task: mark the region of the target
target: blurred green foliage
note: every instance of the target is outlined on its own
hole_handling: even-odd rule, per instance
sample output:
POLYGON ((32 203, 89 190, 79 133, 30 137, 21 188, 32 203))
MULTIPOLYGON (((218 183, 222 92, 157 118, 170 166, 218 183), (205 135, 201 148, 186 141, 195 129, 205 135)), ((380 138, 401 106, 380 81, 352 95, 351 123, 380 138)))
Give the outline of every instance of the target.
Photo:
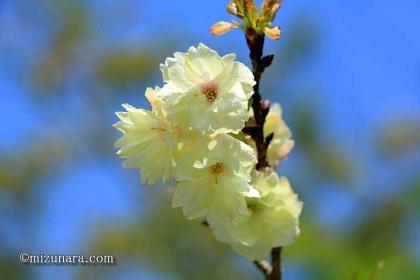
POLYGON ((305 103, 299 104, 295 111, 296 112, 292 119, 296 122, 296 128, 294 132, 294 137, 304 152, 308 157, 308 162, 312 168, 316 169, 319 175, 323 176, 331 180, 335 180, 342 183, 348 183, 352 174, 354 165, 342 150, 333 143, 333 141, 326 141, 326 138, 323 132, 319 126, 319 123, 316 118, 321 113, 314 111, 313 107, 305 103))
MULTIPOLYGON (((237 262, 232 251, 226 246, 216 241, 213 237, 208 227, 203 225, 198 221, 191 222, 185 219, 179 209, 172 209, 169 193, 150 190, 148 194, 153 206, 149 213, 138 223, 123 228, 119 227, 104 232, 95 240, 93 247, 96 252, 117 252, 118 263, 128 263, 130 259, 136 260, 149 269, 163 272, 164 275, 169 275, 177 279, 253 279, 257 274, 250 273, 243 265, 247 261, 237 262)), ((95 270, 83 271, 83 279, 96 279, 109 272, 101 269, 95 270)))
POLYGON ((155 71, 156 65, 158 65, 159 61, 155 55, 140 48, 136 49, 124 50, 118 50, 106 55, 102 58, 97 70, 98 79, 103 82, 118 87, 124 86, 132 83, 136 81, 146 81, 155 71))
POLYGON ((29 271, 19 263, 14 259, 5 259, 0 257, 0 274, 3 280, 4 279, 15 280, 24 279, 28 279, 29 277, 29 271))
POLYGON ((52 2, 50 5, 56 17, 56 25, 43 54, 41 54, 32 78, 35 86, 39 88, 38 93, 43 94, 55 92, 52 90, 58 90, 60 86, 65 80, 66 75, 74 63, 75 54, 78 45, 86 39, 88 34, 88 22, 86 11, 80 4, 69 2, 59 1, 56 3, 52 2))
POLYGON ((382 153, 390 157, 397 157, 402 154, 412 151, 414 151, 420 147, 420 120, 416 119, 408 118, 403 119, 399 118, 401 119, 392 120, 381 130, 383 130, 378 137, 379 147, 382 153))
POLYGON ((59 162, 64 160, 69 155, 70 151, 64 139, 54 137, 44 134, 42 137, 38 136, 32 136, 32 143, 25 146, 19 151, 3 152, 0 162, 0 191, 4 191, 12 195, 23 203, 31 193, 31 188, 47 176, 58 171, 59 162))

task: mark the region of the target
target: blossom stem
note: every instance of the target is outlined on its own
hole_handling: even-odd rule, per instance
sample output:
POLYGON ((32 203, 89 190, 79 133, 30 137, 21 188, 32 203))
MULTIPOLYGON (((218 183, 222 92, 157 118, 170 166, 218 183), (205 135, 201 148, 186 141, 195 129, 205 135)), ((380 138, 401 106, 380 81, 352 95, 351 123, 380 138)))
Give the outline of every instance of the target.
MULTIPOLYGON (((255 142, 257 150, 258 161, 256 167, 259 171, 269 166, 267 158, 267 149, 273 135, 266 137, 264 135, 264 130, 263 130, 266 117, 269 111, 269 101, 262 101, 262 97, 260 91, 260 83, 261 77, 265 69, 271 65, 274 55, 263 56, 264 40, 265 39, 264 34, 259 34, 252 28, 248 28, 245 33, 247 43, 250 53, 249 55, 252 63, 252 69, 256 83, 254 86, 254 93, 252 97, 252 105, 256 126, 252 127, 247 127, 242 131, 251 136, 255 142)), ((254 263, 257 267, 264 275, 266 280, 281 280, 281 247, 272 248, 271 254, 272 264, 271 266, 268 262, 254 261, 254 263)))
POLYGON ((282 279, 281 262, 281 252, 282 248, 280 247, 275 247, 277 248, 273 248, 271 252, 271 255, 273 266, 270 276, 269 280, 280 280, 282 279))

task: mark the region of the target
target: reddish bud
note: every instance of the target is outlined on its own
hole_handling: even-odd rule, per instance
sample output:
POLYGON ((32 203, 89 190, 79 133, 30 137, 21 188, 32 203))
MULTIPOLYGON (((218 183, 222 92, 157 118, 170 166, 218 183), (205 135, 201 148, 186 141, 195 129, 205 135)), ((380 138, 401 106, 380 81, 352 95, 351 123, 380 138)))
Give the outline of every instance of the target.
POLYGON ((228 5, 227 8, 228 13, 232 14, 233 15, 241 17, 240 16, 238 10, 237 3, 236 5, 235 1, 231 1, 228 5))
POLYGON ((261 107, 264 111, 265 110, 269 109, 270 105, 270 101, 268 100, 263 100, 261 103, 261 107))
POLYGON ((232 23, 227 22, 223 21, 218 21, 220 22, 215 23, 210 29, 211 34, 217 36, 221 35, 227 32, 228 32, 234 28, 238 27, 232 23))
POLYGON ((274 40, 278 40, 280 38, 281 32, 280 28, 277 26, 270 28, 266 27, 264 30, 265 35, 267 35, 270 39, 274 40))

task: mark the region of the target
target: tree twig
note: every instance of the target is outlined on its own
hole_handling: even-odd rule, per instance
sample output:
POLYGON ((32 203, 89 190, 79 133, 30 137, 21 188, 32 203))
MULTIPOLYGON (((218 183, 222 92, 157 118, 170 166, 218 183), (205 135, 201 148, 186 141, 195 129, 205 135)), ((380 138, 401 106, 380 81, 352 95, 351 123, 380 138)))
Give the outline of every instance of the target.
MULTIPOLYGON (((258 160, 256 168, 260 170, 265 167, 269 166, 266 155, 267 147, 263 131, 265 120, 269 110, 269 102, 262 102, 260 91, 260 82, 261 76, 265 69, 266 68, 271 65, 274 55, 270 55, 263 57, 264 35, 258 34, 253 28, 248 28, 246 32, 246 39, 250 52, 250 56, 254 78, 256 83, 254 86, 254 93, 252 97, 252 105, 256 125, 253 132, 248 134, 252 137, 256 144, 258 160)), ((245 129, 243 133, 248 133, 245 129)))
MULTIPOLYGON (((270 66, 274 58, 274 55, 263 56, 264 40, 264 34, 258 34, 253 28, 248 28, 245 34, 248 47, 250 51, 249 55, 251 60, 253 73, 256 83, 254 86, 254 93, 252 97, 252 105, 256 126, 243 128, 243 132, 251 136, 256 145, 258 160, 256 168, 261 170, 269 166, 267 158, 267 149, 273 135, 264 136, 264 131, 263 129, 266 117, 269 111, 270 106, 268 101, 262 101, 260 90, 260 82, 262 74, 266 68, 270 66)), ((254 263, 257 267, 264 275, 266 280, 281 280, 281 247, 277 247, 272 249, 271 253, 272 265, 265 261, 254 261, 254 263)))
POLYGON ((270 275, 270 280, 280 280, 282 279, 281 262, 281 247, 275 247, 277 248, 273 248, 271 252, 272 264, 273 264, 272 271, 270 275))

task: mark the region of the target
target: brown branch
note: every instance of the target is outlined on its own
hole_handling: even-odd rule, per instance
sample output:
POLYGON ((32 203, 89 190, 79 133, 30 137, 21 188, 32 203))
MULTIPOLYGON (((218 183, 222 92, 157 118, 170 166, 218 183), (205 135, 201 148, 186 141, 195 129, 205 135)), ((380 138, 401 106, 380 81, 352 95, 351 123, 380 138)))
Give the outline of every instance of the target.
MULTIPOLYGON (((263 57, 264 35, 258 34, 253 28, 248 28, 246 32, 246 39, 250 52, 250 57, 252 64, 252 70, 256 84, 254 86, 254 93, 252 97, 252 106, 254 113, 255 123, 256 125, 253 132, 248 134, 252 137, 256 144, 258 158, 257 167, 260 170, 265 167, 269 166, 266 155, 267 147, 266 140, 264 136, 263 129, 264 123, 269 110, 269 102, 262 102, 260 91, 260 82, 261 76, 264 71, 271 63, 274 57, 273 55, 270 55, 263 57)), ((248 133, 245 129, 243 133, 248 133)))
POLYGON ((273 248, 271 252, 271 256, 273 265, 272 271, 270 275, 270 280, 280 280, 282 279, 281 262, 281 247, 275 247, 277 248, 273 248))
MULTIPOLYGON (((263 57, 264 39, 264 34, 258 34, 253 28, 248 28, 246 31, 246 39, 248 47, 250 51, 249 55, 252 63, 252 70, 256 83, 254 86, 254 93, 252 97, 252 106, 254 114, 255 126, 243 128, 243 132, 251 136, 256 145, 258 160, 256 167, 258 171, 270 166, 267 159, 267 149, 269 144, 273 137, 272 133, 265 138, 263 129, 266 117, 269 111, 270 105, 268 101, 262 101, 260 90, 260 83, 261 77, 265 69, 270 66, 274 58, 274 55, 268 55, 263 57)), ((281 280, 281 247, 278 247, 271 250, 272 267, 268 262, 254 261, 254 263, 257 267, 264 275, 266 280, 281 280)))

